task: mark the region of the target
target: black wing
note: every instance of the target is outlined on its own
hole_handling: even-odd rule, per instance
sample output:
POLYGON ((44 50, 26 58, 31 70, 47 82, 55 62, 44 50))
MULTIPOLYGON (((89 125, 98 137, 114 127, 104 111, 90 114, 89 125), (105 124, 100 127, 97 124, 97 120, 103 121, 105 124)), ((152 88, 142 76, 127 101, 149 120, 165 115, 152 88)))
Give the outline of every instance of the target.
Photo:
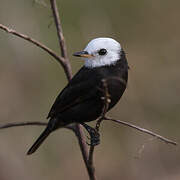
POLYGON ((80 70, 73 78, 69 83, 61 92, 56 99, 49 113, 47 118, 51 117, 52 118, 58 114, 75 105, 83 102, 93 98, 93 96, 95 96, 97 95, 98 87, 95 87, 94 84, 98 85, 98 82, 96 82, 95 74, 93 73, 91 73, 91 69, 83 68, 80 69, 80 70), (93 74, 93 78, 92 76, 93 74))

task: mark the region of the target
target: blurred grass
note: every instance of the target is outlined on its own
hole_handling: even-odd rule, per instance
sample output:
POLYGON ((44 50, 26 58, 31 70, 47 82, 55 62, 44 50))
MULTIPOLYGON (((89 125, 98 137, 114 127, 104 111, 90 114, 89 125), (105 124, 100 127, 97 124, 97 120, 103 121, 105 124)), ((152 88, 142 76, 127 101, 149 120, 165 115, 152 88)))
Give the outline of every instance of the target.
MULTIPOLYGON (((103 36, 112 37, 118 40, 125 49, 130 67, 128 88, 120 102, 109 114, 113 117, 131 122, 152 130, 172 139, 180 140, 179 128, 180 104, 180 75, 179 68, 180 64, 179 57, 180 40, 179 36, 180 28, 179 20, 180 16, 179 10, 180 2, 176 0, 172 2, 167 0, 138 1, 122 0, 105 0, 93 1, 83 0, 75 1, 71 0, 67 1, 58 1, 64 33, 68 47, 68 51, 74 74, 82 66, 83 62, 72 57, 73 52, 83 49, 92 38, 103 36)), ((0 123, 19 121, 33 121, 37 120, 46 121, 46 116, 56 96, 67 82, 62 69, 57 62, 44 52, 31 44, 11 35, 7 34, 0 30, 0 108, 0 123)), ((178 180, 180 176, 180 157, 179 148, 167 145, 156 140, 152 141, 150 137, 130 129, 108 122, 104 122, 101 132, 101 145, 96 148, 95 155, 96 170, 99 178, 104 180, 115 179, 170 180, 178 180), (145 146, 139 155, 144 144, 145 146)), ((19 179, 87 179, 87 175, 76 140, 73 134, 66 130, 61 130, 54 133, 39 150, 35 155, 26 158, 25 153, 43 128, 39 127, 24 127, 0 131, 0 179, 4 180, 19 179)), ((12 1, 8 0, 1 0, 0 7, 0 23, 7 25, 44 43, 59 53, 58 43, 48 0, 43 1, 47 6, 38 3, 34 4, 32 0, 27 1, 19 0, 12 1)))

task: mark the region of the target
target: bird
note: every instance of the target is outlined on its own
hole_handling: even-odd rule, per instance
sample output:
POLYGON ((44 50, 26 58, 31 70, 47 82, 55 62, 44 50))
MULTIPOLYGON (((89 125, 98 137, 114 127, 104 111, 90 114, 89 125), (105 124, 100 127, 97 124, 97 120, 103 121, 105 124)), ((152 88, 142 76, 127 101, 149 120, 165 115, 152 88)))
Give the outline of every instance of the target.
POLYGON ((73 123, 78 123, 82 125, 89 133, 91 138, 95 140, 94 145, 97 145, 99 142, 99 135, 94 128, 85 123, 88 122, 93 121, 100 117, 104 106, 104 102, 102 97, 104 97, 103 84, 102 82, 105 80, 107 85, 107 90, 109 95, 110 101, 107 110, 108 111, 116 105, 120 99, 124 92, 127 86, 128 76, 128 70, 129 68, 125 53, 119 42, 111 38, 105 37, 102 37, 94 39, 89 42, 83 51, 77 52, 72 55, 79 57, 84 61, 84 65, 80 69, 74 76, 60 93, 53 104, 47 117, 49 121, 46 128, 28 151, 27 155, 34 153, 49 135, 54 131, 60 128, 64 127, 73 123))

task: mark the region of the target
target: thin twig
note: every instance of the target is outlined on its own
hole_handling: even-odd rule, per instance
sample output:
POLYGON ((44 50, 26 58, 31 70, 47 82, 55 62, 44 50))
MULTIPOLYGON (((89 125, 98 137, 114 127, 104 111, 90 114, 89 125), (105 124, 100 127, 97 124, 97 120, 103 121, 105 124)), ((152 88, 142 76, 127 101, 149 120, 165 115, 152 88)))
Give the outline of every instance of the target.
POLYGON ((117 123, 120 124, 133 128, 137 130, 146 134, 148 134, 167 143, 169 144, 176 145, 177 145, 177 142, 174 141, 164 137, 158 134, 151 131, 137 126, 127 122, 119 120, 117 120, 110 118, 104 117, 104 120, 109 120, 117 123))
POLYGON ((89 151, 89 157, 88 161, 88 165, 92 170, 94 174, 95 172, 95 170, 93 158, 95 147, 96 146, 91 145, 89 151))
POLYGON ((45 126, 48 124, 45 122, 41 122, 34 121, 30 122, 19 122, 9 123, 2 125, 0 125, 0 129, 4 129, 13 127, 26 126, 31 126, 29 125, 33 126, 31 125, 40 126, 45 126))
POLYGON ((71 67, 67 54, 67 50, 65 42, 65 37, 64 39, 62 28, 59 14, 57 6, 56 0, 50 0, 51 7, 53 14, 54 19, 57 31, 58 39, 59 39, 59 43, 61 50, 61 56, 66 60, 65 69, 64 67, 66 75, 69 81, 72 77, 72 72, 71 67))
MULTIPOLYGON (((5 129, 15 127, 29 126, 33 126, 31 125, 36 126, 47 126, 48 124, 47 122, 33 121, 29 122, 19 122, 7 123, 3 125, 0 125, 0 129, 5 129)), ((76 127, 72 124, 65 126, 64 128, 71 130, 74 132, 77 130, 73 127, 76 127)))
POLYGON ((80 147, 83 157, 83 159, 87 169, 89 177, 90 180, 96 180, 95 172, 93 166, 90 165, 88 159, 88 152, 87 148, 85 151, 84 148, 84 147, 88 147, 87 146, 85 139, 85 136, 82 130, 82 128, 78 128, 81 126, 76 126, 76 130, 75 133, 78 139, 80 147))
POLYGON ((99 131, 100 125, 104 118, 106 113, 107 113, 109 107, 110 101, 111 103, 110 95, 108 90, 108 86, 107 81, 106 79, 102 79, 102 85, 103 97, 101 97, 102 100, 104 105, 102 111, 100 118, 98 118, 96 125, 96 127, 95 127, 97 131, 99 131))
MULTIPOLYGON (((72 72, 71 67, 67 54, 67 50, 64 37, 63 35, 61 23, 59 14, 57 6, 56 0, 50 0, 51 7, 53 14, 54 19, 57 31, 58 39, 59 39, 59 43, 61 50, 61 54, 62 56, 65 60, 65 66, 63 66, 65 72, 68 79, 69 80, 71 80, 72 76, 72 72)), ((78 124, 79 125, 75 125, 75 127, 76 131, 74 131, 78 139, 79 144, 80 148, 83 158, 85 164, 87 169, 90 180, 96 180, 95 174, 93 170, 88 164, 88 150, 87 146, 85 142, 85 137, 82 130, 81 126, 78 124)))
POLYGON ((0 29, 1 29, 7 32, 8 33, 12 34, 21 38, 30 42, 34 44, 45 51, 53 57, 64 67, 65 65, 65 59, 63 57, 59 56, 52 50, 43 44, 32 38, 24 34, 17 32, 17 31, 10 28, 4 25, 0 24, 0 29))

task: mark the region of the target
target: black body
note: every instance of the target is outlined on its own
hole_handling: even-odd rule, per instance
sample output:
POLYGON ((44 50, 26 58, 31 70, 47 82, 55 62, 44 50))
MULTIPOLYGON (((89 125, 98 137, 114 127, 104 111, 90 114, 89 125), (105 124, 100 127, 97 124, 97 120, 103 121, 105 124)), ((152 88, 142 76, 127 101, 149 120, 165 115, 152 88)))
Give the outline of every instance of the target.
POLYGON ((94 68, 90 68, 82 67, 79 71, 62 91, 57 98, 50 111, 47 118, 51 118, 46 129, 34 144, 28 152, 28 154, 32 154, 40 145, 49 134, 56 129, 75 122, 76 123, 86 122, 96 120, 101 114, 104 104, 102 97, 104 96, 102 79, 105 79, 107 83, 107 88, 110 95, 111 102, 110 102, 108 110, 112 108, 119 100, 124 92, 125 91, 128 78, 128 66, 124 51, 122 49, 120 53, 120 58, 115 64, 111 65, 94 68))

